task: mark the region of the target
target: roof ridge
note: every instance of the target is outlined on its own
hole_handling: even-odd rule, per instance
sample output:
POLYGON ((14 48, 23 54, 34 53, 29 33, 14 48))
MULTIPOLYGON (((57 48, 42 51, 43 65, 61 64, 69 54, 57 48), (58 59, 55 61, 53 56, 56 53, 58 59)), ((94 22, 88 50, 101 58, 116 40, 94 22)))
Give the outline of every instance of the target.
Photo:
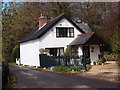
POLYGON ((81 25, 88 25, 88 23, 76 23, 74 24, 81 25))
POLYGON ((63 13, 60 15, 55 17, 48 20, 47 22, 49 22, 55 20, 55 19, 60 17, 64 15, 64 13, 63 13))

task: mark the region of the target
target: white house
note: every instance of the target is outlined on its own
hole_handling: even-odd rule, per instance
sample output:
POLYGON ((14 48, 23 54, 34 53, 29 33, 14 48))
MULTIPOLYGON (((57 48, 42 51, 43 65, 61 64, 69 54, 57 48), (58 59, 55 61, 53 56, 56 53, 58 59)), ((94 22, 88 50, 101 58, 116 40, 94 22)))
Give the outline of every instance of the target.
POLYGON ((40 58, 39 60, 40 49, 45 49, 51 54, 55 56, 62 55, 66 49, 68 44, 69 45, 74 46, 74 45, 79 47, 78 50, 79 54, 78 52, 79 57, 81 55, 85 55, 91 59, 92 63, 96 61, 99 57, 98 57, 100 53, 100 47, 103 43, 102 42, 97 36, 94 32, 92 32, 90 28, 89 28, 87 24, 82 24, 84 23, 78 24, 77 24, 68 18, 66 15, 63 14, 50 20, 46 20, 48 19, 44 16, 42 14, 41 17, 39 19, 39 25, 38 29, 37 29, 32 32, 27 36, 20 41, 20 54, 21 64, 25 65, 40 66, 40 58))

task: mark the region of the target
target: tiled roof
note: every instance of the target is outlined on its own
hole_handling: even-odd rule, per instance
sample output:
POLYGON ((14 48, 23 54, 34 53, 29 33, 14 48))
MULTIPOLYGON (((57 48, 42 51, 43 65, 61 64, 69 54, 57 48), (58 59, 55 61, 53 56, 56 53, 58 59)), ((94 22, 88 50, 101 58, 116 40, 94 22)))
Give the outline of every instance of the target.
POLYGON ((87 33, 88 32, 92 32, 92 31, 87 23, 76 23, 83 31, 87 33))
POLYGON ((104 44, 100 38, 93 32, 87 32, 89 33, 80 34, 68 45, 83 45, 88 44, 86 45, 95 44, 104 44))
POLYGON ((71 20, 64 14, 61 15, 51 20, 49 20, 49 22, 39 30, 38 29, 38 28, 32 32, 20 41, 20 43, 32 40, 39 38, 43 35, 48 31, 56 24, 62 19, 65 18, 78 29, 81 33, 86 33, 80 28, 71 20))

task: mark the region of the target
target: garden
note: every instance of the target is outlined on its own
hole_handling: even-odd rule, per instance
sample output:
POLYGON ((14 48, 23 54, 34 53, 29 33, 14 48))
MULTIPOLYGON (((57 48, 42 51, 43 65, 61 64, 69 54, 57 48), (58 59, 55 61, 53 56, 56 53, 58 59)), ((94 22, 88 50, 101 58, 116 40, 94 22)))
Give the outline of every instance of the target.
POLYGON ((52 69, 52 71, 57 72, 62 72, 75 73, 84 72, 89 71, 92 67, 90 64, 88 67, 87 65, 85 69, 83 66, 73 67, 75 66, 56 66, 56 67, 52 69))

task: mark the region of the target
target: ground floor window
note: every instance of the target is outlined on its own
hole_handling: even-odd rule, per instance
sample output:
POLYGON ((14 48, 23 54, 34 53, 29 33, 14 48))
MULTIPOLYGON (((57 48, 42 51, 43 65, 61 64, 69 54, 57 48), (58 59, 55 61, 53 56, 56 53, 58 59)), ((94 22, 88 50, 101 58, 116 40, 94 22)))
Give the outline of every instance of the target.
POLYGON ((45 48, 45 49, 50 55, 57 56, 62 56, 64 53, 64 47, 59 47, 61 48, 45 48))

